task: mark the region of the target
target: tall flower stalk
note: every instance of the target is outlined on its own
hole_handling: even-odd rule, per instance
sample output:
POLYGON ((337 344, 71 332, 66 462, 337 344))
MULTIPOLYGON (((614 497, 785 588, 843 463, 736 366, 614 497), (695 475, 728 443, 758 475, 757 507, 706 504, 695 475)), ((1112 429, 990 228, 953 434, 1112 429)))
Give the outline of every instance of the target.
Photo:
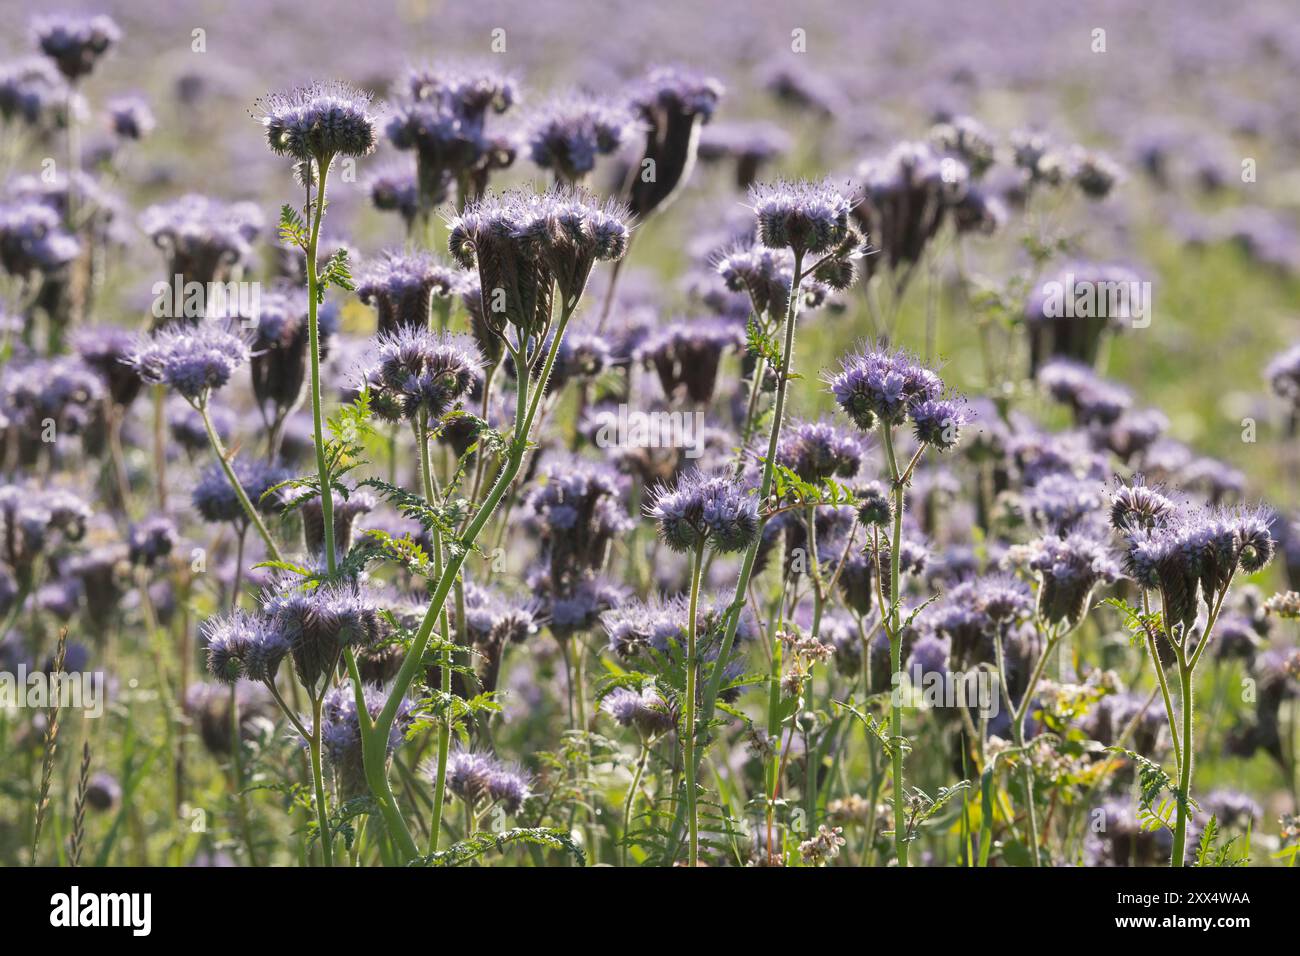
MULTIPOLYGON (((841 371, 830 380, 830 387, 839 406, 861 430, 870 431, 879 428, 887 462, 889 479, 888 595, 881 595, 881 622, 889 642, 891 668, 896 684, 902 677, 902 636, 910 618, 903 620, 901 577, 902 535, 906 490, 917 464, 928 447, 942 452, 955 446, 969 414, 960 402, 943 397, 944 384, 935 372, 915 362, 907 353, 881 349, 865 351, 844 360, 841 371), (912 424, 917 448, 905 466, 900 465, 896 429, 908 422, 912 424)), ((908 745, 902 726, 902 702, 897 686, 891 695, 890 750, 893 780, 894 841, 899 866, 909 865, 909 832, 904 767, 905 752, 908 745)), ((885 546, 875 534, 873 552, 878 586, 883 577, 882 552, 885 546)))
MULTIPOLYGON (((274 153, 294 159, 307 193, 306 215, 311 219, 309 231, 304 232, 303 222, 288 205, 281 210, 281 238, 298 246, 305 255, 308 292, 308 342, 313 431, 323 523, 325 559, 329 578, 335 576, 336 564, 332 479, 327 462, 322 419, 318 307, 329 284, 352 287, 345 250, 334 255, 321 275, 317 258, 321 224, 325 213, 327 175, 336 156, 361 157, 375 150, 376 129, 370 95, 345 84, 336 82, 306 86, 286 93, 273 94, 258 103, 269 147, 274 153)), ((326 865, 332 865, 332 839, 322 781, 320 738, 323 694, 312 694, 313 722, 309 741, 320 839, 326 865)), ((359 719, 364 720, 367 710, 350 648, 346 652, 358 698, 359 719)))
MULTIPOLYGON (((517 373, 516 414, 510 439, 505 444, 505 457, 484 500, 452 546, 443 550, 441 567, 436 566, 430 602, 392 684, 386 704, 373 716, 359 709, 365 774, 393 840, 404 860, 419 855, 387 779, 386 746, 402 697, 421 671, 424 656, 468 555, 520 472, 564 336, 596 262, 620 259, 627 247, 626 209, 613 203, 600 204, 581 189, 557 188, 540 195, 524 192, 488 197, 470 205, 449 223, 449 248, 462 267, 477 268, 485 303, 484 320, 490 332, 501 339, 517 373)), ((444 790, 450 727, 447 723, 439 732, 439 753, 434 780, 436 802, 444 790)), ((441 819, 434 821, 431 843, 436 848, 441 819)), ((356 684, 355 662, 347 660, 356 684)), ((449 679, 449 666, 443 666, 444 684, 449 679)))
POLYGON ((1170 866, 1181 867, 1185 861, 1195 750, 1195 669, 1211 640, 1229 591, 1238 573, 1253 574, 1268 565, 1276 550, 1269 513, 1255 509, 1226 509, 1178 508, 1165 496, 1139 483, 1118 488, 1112 500, 1111 524, 1127 540, 1126 569, 1142 591, 1143 611, 1131 610, 1130 618, 1142 632, 1160 681, 1176 762, 1175 818, 1170 866), (1169 665, 1177 671, 1180 712, 1174 708, 1162 670, 1169 665), (1148 612, 1149 592, 1160 595, 1160 614, 1148 612), (1199 634, 1194 628, 1203 604, 1206 620, 1199 634))
MULTIPOLYGON (((808 277, 834 281, 839 288, 847 287, 854 279, 854 261, 863 254, 863 241, 849 226, 849 216, 853 202, 829 183, 783 183, 755 185, 749 196, 755 210, 758 240, 769 249, 788 249, 794 258, 779 351, 771 356, 777 376, 773 419, 756 500, 765 507, 773 489, 777 452, 785 413, 793 360, 795 329, 799 312, 802 284, 808 277), (804 266, 810 256, 822 257, 805 272, 804 266)), ((701 699, 698 728, 710 727, 725 671, 725 662, 729 659, 758 555, 761 533, 745 549, 733 596, 726 613, 720 650, 701 699)), ((679 843, 683 813, 679 809, 669 850, 674 853, 679 843)), ((691 774, 697 773, 700 753, 693 754, 691 774)))

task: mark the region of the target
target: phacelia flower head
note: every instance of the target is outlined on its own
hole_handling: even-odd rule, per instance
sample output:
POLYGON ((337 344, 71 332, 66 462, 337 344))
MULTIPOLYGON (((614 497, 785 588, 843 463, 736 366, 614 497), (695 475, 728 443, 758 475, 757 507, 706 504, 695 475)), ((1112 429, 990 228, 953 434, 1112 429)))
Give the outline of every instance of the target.
POLYGON ((996 145, 992 134, 978 120, 968 116, 958 116, 932 126, 929 135, 930 143, 940 152, 953 155, 964 161, 973 177, 978 178, 994 163, 996 145))
POLYGON ((61 356, 48 359, 36 359, 25 363, 11 362, 6 369, 5 381, 0 382, 0 407, 12 426, 16 426, 28 435, 37 436, 48 421, 53 421, 60 431, 86 436, 95 430, 91 428, 98 419, 106 390, 99 375, 78 357, 61 356))
POLYGON ((1110 521, 1114 530, 1123 534, 1154 530, 1165 527, 1175 518, 1176 506, 1172 501, 1158 490, 1146 485, 1139 475, 1128 485, 1119 485, 1111 496, 1110 521))
POLYGON ((551 585, 561 587, 584 574, 597 571, 604 565, 609 547, 615 538, 630 531, 634 526, 624 504, 626 479, 611 468, 579 460, 549 464, 525 497, 528 526, 538 534, 551 585))
POLYGON ((682 475, 674 486, 662 486, 655 491, 646 513, 657 522, 660 535, 670 548, 680 551, 692 551, 707 544, 716 551, 731 552, 745 550, 759 532, 758 502, 755 497, 729 475, 709 474, 695 470, 682 475))
POLYGON ((1025 322, 1030 342, 1030 371, 1033 375, 1051 358, 1066 358, 1090 367, 1096 364, 1101 344, 1106 334, 1120 329, 1134 319, 1146 320, 1142 281, 1132 269, 1118 264, 1089 262, 1070 262, 1036 286, 1026 301, 1025 322))
POLYGON ((1067 473, 1052 473, 1044 476, 1024 491, 1024 510, 1034 526, 1042 532, 1064 537, 1083 526, 1094 523, 1104 504, 1104 489, 1100 482, 1089 479, 1081 479, 1067 473))
MULTIPOLYGON (((770 249, 749 240, 722 251, 714 260, 714 269, 722 279, 728 291, 747 295, 754 311, 773 320, 783 319, 787 311, 790 291, 793 284, 793 254, 787 249, 770 249)), ((800 284, 801 307, 814 308, 825 301, 830 289, 811 276, 800 284)))
MULTIPOLYGON (((139 220, 140 228, 166 256, 169 282, 178 274, 186 284, 194 282, 206 288, 209 283, 228 280, 236 270, 250 264, 253 259, 253 245, 265 223, 256 205, 244 202, 229 204, 197 194, 189 194, 172 201, 146 208, 139 220)), ((182 309, 173 303, 170 312, 159 318, 181 318, 182 309)))
POLYGON ((916 263, 968 191, 969 169, 962 160, 954 156, 939 156, 927 143, 904 142, 897 144, 884 158, 869 160, 860 165, 856 178, 863 186, 863 200, 852 210, 861 228, 881 254, 872 260, 895 270, 895 285, 901 289, 910 272, 905 268, 916 263))
POLYGON ((963 401, 955 399, 926 399, 912 405, 909 411, 916 440, 941 452, 954 448, 960 439, 962 427, 971 420, 972 414, 969 407, 963 401))
POLYGON ((50 206, 33 198, 0 205, 0 266, 10 275, 24 279, 39 275, 48 275, 56 272, 76 258, 81 247, 77 239, 64 230, 60 215, 50 206))
MULTIPOLYGON (((478 809, 497 803, 510 814, 516 813, 531 794, 529 776, 517 768, 505 764, 492 755, 458 746, 448 757, 445 780, 447 789, 459 799, 478 809)), ((429 766, 430 775, 436 781, 436 767, 429 766)))
POLYGON ((712 124, 702 131, 698 148, 699 159, 707 164, 729 159, 735 163, 735 181, 738 189, 746 190, 754 184, 761 169, 789 151, 792 140, 780 127, 769 123, 732 123, 728 124, 712 124))
POLYGON ((378 605, 362 585, 352 582, 331 582, 312 589, 300 588, 268 593, 262 607, 262 613, 289 642, 291 655, 298 674, 306 686, 315 687, 322 676, 328 677, 346 647, 361 648, 373 645, 384 636, 385 626, 378 605))
POLYGON ((539 194, 524 190, 486 196, 449 222, 449 247, 452 255, 464 268, 477 268, 484 302, 483 318, 500 335, 508 322, 530 336, 544 338, 549 329, 553 289, 558 289, 564 309, 575 309, 595 262, 617 260, 625 254, 629 239, 628 212, 619 202, 600 202, 582 189, 556 187, 539 194))
MULTIPOLYGON (((420 210, 419 187, 415 169, 407 163, 391 163, 381 167, 367 177, 365 183, 372 204, 378 211, 398 213, 409 230, 414 222, 420 210)), ((441 203, 447 196, 443 193, 433 198, 433 204, 441 203)))
MULTIPOLYGON (((355 688, 346 681, 325 692, 322 702, 320 735, 323 753, 331 768, 343 797, 350 799, 367 792, 361 732, 355 688)), ((399 701, 394 722, 386 742, 386 756, 391 756, 403 742, 414 717, 415 707, 409 699, 404 697, 399 701)), ((387 695, 372 687, 365 687, 361 692, 365 707, 372 720, 380 714, 387 701, 387 695)))
POLYGON ((125 328, 108 325, 94 325, 81 329, 74 338, 74 347, 84 363, 98 373, 107 388, 109 397, 116 406, 123 408, 129 407, 138 395, 142 385, 140 378, 127 362, 137 342, 137 336, 125 328))
POLYGON ((673 67, 654 68, 632 90, 631 101, 645 128, 645 144, 633 173, 628 177, 627 200, 633 212, 642 219, 670 204, 681 186, 689 177, 697 157, 699 126, 710 120, 724 92, 723 86, 716 78, 673 67), (654 169, 654 176, 641 175, 645 169, 654 169))
POLYGON ((32 30, 37 46, 69 81, 76 81, 92 72, 96 64, 121 37, 120 29, 112 19, 103 15, 89 16, 61 14, 39 18, 34 21, 32 30))
POLYGON ((634 728, 646 738, 674 729, 676 720, 667 703, 653 685, 648 684, 639 691, 624 687, 613 690, 600 701, 601 709, 621 726, 634 728))
POLYGON ((546 104, 527 121, 525 135, 530 157, 538 167, 552 170, 557 179, 564 182, 580 182, 592 171, 599 156, 616 153, 640 131, 641 125, 631 106, 584 95, 569 95, 546 104))
POLYGON ((1290 403, 1295 410, 1300 411, 1300 345, 1296 345, 1277 355, 1266 367, 1265 376, 1278 396, 1290 403))
POLYGON ((326 167, 335 156, 359 157, 369 154, 375 149, 377 134, 370 94, 342 82, 313 83, 287 92, 271 94, 257 102, 269 147, 274 153, 326 167))
POLYGON ((635 359, 655 368, 666 397, 672 398, 683 392, 693 402, 706 403, 712 400, 716 387, 721 358, 727 351, 740 349, 744 343, 744 327, 737 322, 727 319, 702 320, 684 320, 669 322, 648 335, 635 349, 635 359))
MULTIPOLYGON (((339 555, 345 555, 351 546, 355 520, 373 511, 377 503, 375 497, 367 492, 354 490, 344 499, 336 493, 333 504, 334 543, 339 555)), ((323 508, 319 495, 302 503, 299 510, 302 517, 304 540, 309 553, 316 554, 323 553, 325 544, 323 508)))
POLYGON ((1070 173, 1072 181, 1088 199, 1097 200, 1104 199, 1123 179, 1123 171, 1113 160, 1101 153, 1077 149, 1069 158, 1071 169, 1070 173))
POLYGON ((145 138, 156 127, 156 120, 146 100, 137 96, 123 96, 109 101, 106 105, 110 128, 119 139, 136 141, 145 138))
POLYGON ((69 97, 68 82, 51 62, 43 57, 35 56, 0 65, 0 116, 6 121, 17 121, 25 123, 40 132, 46 132, 66 126, 69 120, 69 105, 78 118, 85 109, 84 102, 77 93, 69 97))
POLYGON ((1156 526, 1130 533, 1125 561, 1127 571, 1141 587, 1160 590, 1165 620, 1189 630, 1196 618, 1198 594, 1208 609, 1216 604, 1237 572, 1254 573, 1267 565, 1275 553, 1276 545, 1271 528, 1271 514, 1263 509, 1237 508, 1233 509, 1192 509, 1184 511, 1156 526))
MULTIPOLYGON (((842 361, 841 371, 830 379, 829 384, 837 402, 856 425, 866 431, 871 430, 879 421, 885 427, 892 427, 901 423, 913 409, 939 400, 943 392, 943 382, 936 373, 918 363, 906 352, 878 349, 865 351, 848 357, 842 361)), ((935 423, 932 415, 925 413, 923 418, 928 428, 935 423)), ((956 409, 930 406, 930 411, 956 412, 956 409)))
POLYGON ((749 201, 755 211, 758 238, 765 247, 776 249, 789 248, 798 259, 807 254, 820 255, 840 246, 850 235, 850 214, 855 202, 828 181, 816 183, 807 181, 781 182, 769 184, 757 184, 750 189, 749 201))
POLYGON ((250 350, 245 337, 222 323, 206 321, 197 325, 174 323, 160 329, 151 335, 142 337, 127 360, 146 384, 165 384, 196 406, 204 405, 212 391, 225 386, 237 370, 249 360, 250 350))
POLYGON ((418 421, 421 417, 437 420, 469 391, 482 364, 477 352, 468 340, 434 332, 425 327, 399 325, 395 331, 377 337, 371 361, 363 372, 363 385, 369 390, 374 409, 379 416, 389 421, 418 421))
MULTIPOLYGON (((308 312, 305 294, 299 289, 286 287, 266 292, 261 296, 250 348, 250 378, 255 398, 265 420, 269 423, 280 421, 299 406, 305 394, 309 361, 309 343, 308 312)), ((328 353, 328 346, 337 326, 337 312, 322 307, 318 317, 318 336, 322 357, 328 353)))
POLYGON ((36 561, 49 547, 59 541, 77 541, 83 537, 92 512, 88 506, 74 495, 59 489, 43 489, 14 484, 0 484, 0 557, 21 580, 25 577, 30 585, 36 561))
POLYGON ((225 616, 207 619, 201 630, 201 639, 206 650, 207 668, 212 677, 223 683, 232 684, 242 678, 262 682, 273 682, 282 660, 289 654, 291 645, 283 630, 273 621, 260 614, 238 609, 225 616))
POLYGON ((427 212, 446 197, 453 182, 463 187, 462 204, 485 189, 489 172, 509 166, 515 158, 515 146, 504 137, 490 135, 485 128, 488 113, 504 113, 517 99, 516 83, 509 77, 487 69, 442 68, 412 70, 405 80, 406 93, 397 100, 384 131, 396 150, 415 151, 420 209, 427 212))
POLYGON ((1028 566, 1040 576, 1038 603, 1039 614, 1047 621, 1072 629, 1086 613, 1092 592, 1098 584, 1114 582, 1121 576, 1118 567, 1104 546, 1089 536, 1076 533, 1063 538, 1051 536, 1041 539, 1036 543, 1028 566))
POLYGON ((846 479, 854 477, 861 466, 864 454, 862 443, 854 436, 844 432, 829 422, 801 422, 786 427, 781 434, 777 452, 777 463, 790 469, 803 480, 817 484, 824 479, 836 477, 846 479))
POLYGON ((1099 378, 1088 365, 1066 358, 1048 360, 1038 371, 1038 380, 1053 398, 1067 405, 1073 412, 1078 423, 1082 425, 1098 424, 1111 425, 1133 404, 1128 390, 1099 378))
POLYGON ((858 491, 858 519, 865 526, 885 527, 892 522, 893 503, 887 490, 881 482, 870 482, 858 491))
POLYGON ((146 567, 150 567, 167 558, 176 546, 178 534, 175 523, 166 515, 151 515, 132 525, 128 534, 129 557, 133 563, 146 567))
POLYGON ((406 255, 398 253, 388 253, 365 270, 359 278, 356 291, 361 301, 376 308, 378 313, 378 330, 381 334, 394 332, 401 326, 426 329, 430 324, 435 299, 447 301, 461 292, 469 276, 458 269, 450 267, 425 254, 406 255))
POLYGON ((942 600, 926 613, 923 619, 928 630, 949 640, 951 657, 955 666, 965 668, 996 661, 995 640, 1005 640, 1010 627, 1028 617, 1033 608, 1033 599, 1027 586, 1011 576, 994 575, 961 582, 947 591, 942 600))
MULTIPOLYGON (((213 464, 202 473, 192 492, 192 502, 203 520, 214 523, 231 522, 241 526, 250 520, 219 463, 213 464)), ((260 459, 239 458, 231 463, 231 468, 250 502, 263 514, 276 513, 284 505, 279 495, 267 495, 267 491, 290 478, 290 473, 282 468, 267 463, 260 459)))

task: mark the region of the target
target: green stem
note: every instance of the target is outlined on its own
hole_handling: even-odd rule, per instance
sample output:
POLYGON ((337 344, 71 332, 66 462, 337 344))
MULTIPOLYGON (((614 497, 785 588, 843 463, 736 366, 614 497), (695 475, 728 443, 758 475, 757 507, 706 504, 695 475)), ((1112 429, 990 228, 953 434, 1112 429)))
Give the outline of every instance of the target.
POLYGON ((1178 663, 1181 695, 1183 731, 1182 735, 1183 751, 1180 770, 1174 841, 1170 865, 1174 868, 1181 868, 1184 864, 1187 823, 1194 756, 1193 725, 1193 692, 1192 667, 1186 660, 1186 655, 1180 650, 1178 663))
POLYGON ((203 423, 213 450, 246 515, 265 543, 268 554, 274 561, 282 561, 281 554, 259 513, 250 500, 234 472, 228 459, 226 450, 214 427, 205 403, 196 406, 203 423))
MULTIPOLYGON (((449 753, 451 724, 450 718, 439 721, 436 768, 434 787, 435 793, 429 840, 429 854, 437 852, 440 836, 445 794, 445 777, 449 753)), ((432 469, 428 440, 427 416, 416 422, 416 439, 424 497, 430 506, 434 505, 434 494, 432 469)), ((449 699, 452 691, 450 654, 446 646, 450 640, 448 616, 445 607, 439 611, 440 637, 444 645, 439 658, 440 689, 445 701, 449 699)), ((442 534, 436 528, 432 531, 435 574, 440 575, 445 564, 442 534)))
POLYGON ((320 373, 320 351, 318 317, 318 289, 317 258, 319 235, 324 212, 329 161, 317 161, 319 179, 308 245, 305 251, 308 286, 308 318, 310 370, 310 383, 315 449, 320 490, 327 568, 329 575, 333 575, 336 568, 333 516, 333 503, 329 471, 326 460, 323 430, 320 373))
POLYGON ((635 772, 624 803, 622 835, 623 844, 621 854, 621 865, 626 868, 630 842, 630 829, 632 810, 644 771, 650 750, 648 742, 643 741, 640 752, 635 772))
MULTIPOLYGON (((688 866, 698 867, 698 846, 697 763, 695 759, 697 672, 697 618, 704 545, 702 539, 697 545, 693 554, 687 632, 686 693, 684 724, 684 760, 686 775, 685 783, 688 818, 688 866)), ((716 666, 721 670, 723 664, 720 659, 716 666)))
POLYGON ((329 828, 328 815, 323 778, 321 751, 321 718, 323 695, 319 696, 313 695, 312 703, 313 709, 312 733, 308 740, 311 762, 317 819, 320 839, 325 866, 329 867, 333 865, 332 836, 329 828))
MULTIPOLYGON (((901 630, 899 626, 900 594, 900 571, 901 531, 904 507, 904 483, 899 470, 890 427, 886 425, 882 431, 892 481, 893 505, 890 569, 890 599, 888 636, 890 641, 891 669, 896 680, 900 679, 902 671, 901 648, 901 630)), ((901 698, 896 685, 891 697, 891 753, 896 854, 900 868, 909 866, 909 845, 906 821, 906 799, 904 783, 904 745, 901 698)))
MULTIPOLYGON (((778 444, 783 420, 793 354, 794 334, 799 308, 799 289, 802 276, 803 254, 795 252, 791 288, 785 321, 782 353, 772 426, 758 494, 759 507, 764 507, 771 492, 778 444)), ((756 560, 761 537, 761 530, 744 554, 732 600, 727 610, 725 628, 718 657, 705 689, 700 708, 700 721, 703 726, 710 726, 727 661, 730 655, 756 560)), ((677 813, 669 846, 669 856, 674 855, 679 844, 683 824, 682 813, 677 813)))
MULTIPOLYGON (((402 699, 419 672, 432 632, 463 563, 479 534, 489 521, 520 470, 529 443, 536 405, 528 405, 529 375, 521 356, 516 356, 516 366, 520 371, 515 435, 505 463, 477 514, 465 531, 442 571, 421 624, 394 681, 384 708, 373 722, 363 721, 363 757, 369 786, 380 804, 394 840, 408 861, 419 854, 401 817, 387 781, 386 752, 388 737, 402 699)), ((540 375, 532 387, 542 391, 550 374, 572 310, 567 308, 563 313, 540 375)))

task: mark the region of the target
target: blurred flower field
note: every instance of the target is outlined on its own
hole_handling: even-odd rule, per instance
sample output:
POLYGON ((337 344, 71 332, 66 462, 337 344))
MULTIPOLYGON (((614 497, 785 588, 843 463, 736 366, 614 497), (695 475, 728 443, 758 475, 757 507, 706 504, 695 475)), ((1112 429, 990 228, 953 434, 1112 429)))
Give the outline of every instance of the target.
POLYGON ((1300 851, 1300 365, 1300 22, 1285 1, 1034 4, 629 3, 170 3, 106 1, 46 14, 12 3, 0 52, 0 747, 0 864, 76 866, 1290 866, 1300 851))

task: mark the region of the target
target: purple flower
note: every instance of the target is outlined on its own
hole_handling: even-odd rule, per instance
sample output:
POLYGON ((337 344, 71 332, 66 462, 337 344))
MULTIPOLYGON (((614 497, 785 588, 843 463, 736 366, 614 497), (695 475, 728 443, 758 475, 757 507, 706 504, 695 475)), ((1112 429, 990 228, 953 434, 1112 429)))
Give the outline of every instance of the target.
POLYGON ((660 535, 668 546, 674 550, 691 552, 707 544, 718 552, 739 552, 750 545, 759 532, 758 501, 730 475, 705 473, 696 469, 681 476, 674 486, 662 486, 653 492, 647 514, 657 522, 660 535))
POLYGON ((301 161, 313 161, 326 170, 334 156, 361 157, 373 151, 376 144, 376 122, 371 112, 371 94, 339 81, 313 84, 286 92, 270 94, 257 102, 269 147, 277 155, 289 156, 301 161))
POLYGON ((804 481, 818 483, 827 478, 837 477, 846 479, 854 477, 860 469, 864 455, 864 448, 857 438, 841 431, 829 422, 803 422, 789 425, 782 431, 777 453, 777 463, 792 470, 804 481))
POLYGON ((1034 553, 1029 563, 1030 569, 1038 573, 1040 580, 1038 610, 1044 619, 1054 624, 1062 624, 1071 629, 1078 624, 1086 612, 1091 595, 1097 584, 1110 583, 1120 578, 1120 571, 1104 546, 1086 535, 1075 533, 1064 538, 1050 537, 1040 539, 1034 546, 1034 553))
POLYGON ((800 259, 806 254, 821 255, 837 247, 850 236, 849 214, 855 203, 828 181, 816 183, 807 181, 789 182, 783 181, 771 184, 757 184, 750 189, 749 200, 755 211, 758 238, 764 246, 774 249, 788 248, 800 259))
POLYGON ((81 248, 77 239, 65 231, 59 214, 47 204, 33 200, 22 200, 17 202, 0 205, 0 265, 7 273, 18 278, 55 272, 76 258, 81 248))
POLYGON ((955 447, 959 440, 962 426, 971 420, 971 414, 967 406, 962 401, 947 399, 929 399, 913 404, 909 411, 917 441, 941 452, 955 447))
MULTIPOLYGON (((237 495, 219 464, 213 464, 202 472, 192 492, 192 501, 200 516, 206 521, 214 523, 227 522, 243 525, 249 520, 237 495)), ((251 503, 262 513, 275 513, 283 505, 279 495, 266 495, 270 489, 288 479, 291 473, 258 459, 239 458, 231 463, 232 470, 251 503)))
POLYGON ((603 698, 600 703, 601 708, 621 726, 634 728, 646 738, 671 730, 677 723, 667 703, 652 685, 646 685, 638 691, 625 687, 616 688, 603 698))
POLYGON ((147 101, 137 96, 123 96, 109 101, 106 105, 110 126, 114 134, 122 139, 137 141, 146 137, 155 127, 156 121, 147 101))
POLYGON ((34 21, 32 30, 38 49, 51 59, 63 75, 74 82, 91 72, 96 64, 121 37, 120 30, 112 19, 103 15, 90 16, 62 14, 38 18, 34 21))
POLYGON ((417 329, 429 328, 435 298, 446 301, 462 292, 470 275, 445 265, 425 254, 404 255, 390 252, 366 269, 358 279, 356 291, 362 302, 376 307, 378 314, 378 331, 383 334, 396 332, 402 326, 417 329))
MULTIPOLYGON (((254 258, 252 244, 263 228, 264 220, 258 208, 250 203, 226 203, 195 194, 188 194, 172 201, 147 207, 139 219, 140 228, 167 257, 168 281, 179 274, 185 283, 194 282, 204 285, 217 281, 225 281, 238 269, 250 264, 254 258)), ((162 318, 180 318, 175 302, 171 311, 162 318)))
POLYGON ((636 113, 629 106, 584 95, 569 95, 546 104, 527 121, 524 137, 528 145, 530 158, 539 167, 552 170, 558 180, 577 183, 593 170, 598 156, 616 153, 641 130, 636 113))
POLYGON ((363 370, 362 384, 369 390, 374 409, 379 416, 389 421, 416 421, 423 417, 434 422, 467 394, 475 380, 482 362, 472 344, 454 337, 431 331, 426 327, 399 324, 395 331, 380 335, 376 340, 371 364, 363 370))
POLYGON ((669 322, 647 336, 635 350, 635 360, 654 366, 666 397, 672 398, 683 392, 693 402, 706 403, 712 400, 716 388, 718 372, 722 356, 727 350, 739 350, 744 344, 744 328, 739 323, 724 319, 711 320, 685 320, 669 322))
MULTIPOLYGON (((911 356, 901 351, 873 350, 856 354, 842 360, 841 371, 830 379, 830 388, 838 404, 861 429, 869 432, 879 421, 885 427, 892 427, 901 423, 913 409, 927 402, 936 402, 942 394, 944 384, 937 374, 914 361, 911 356)), ((934 425, 933 417, 926 415, 925 422, 934 425)))
POLYGON ((204 322, 197 325, 178 323, 166 326, 149 336, 142 337, 128 359, 144 383, 151 384, 165 384, 196 406, 205 405, 212 391, 226 385, 237 370, 250 359, 250 349, 244 337, 217 322, 204 322))
POLYGON ((627 198, 631 210, 641 219, 667 207, 690 175, 697 157, 698 127, 710 120, 724 92, 722 84, 715 78, 674 67, 652 69, 634 88, 631 94, 632 105, 638 112, 646 130, 645 141, 638 162, 628 177, 627 198), (654 169, 654 176, 641 175, 646 169, 654 169))
POLYGON ((485 308, 482 313, 489 327, 500 336, 507 322, 526 334, 544 338, 549 330, 553 289, 558 288, 563 308, 575 309, 595 262, 619 259, 625 254, 629 239, 626 209, 617 202, 600 202, 583 190, 559 186, 540 194, 516 190, 500 196, 490 195, 468 207, 449 222, 449 246, 452 256, 465 268, 477 267, 485 308))
POLYGON ((263 603, 262 613, 288 642, 297 673, 307 687, 314 689, 322 678, 331 675, 345 647, 362 648, 373 646, 384 636, 386 627, 377 604, 361 585, 351 582, 331 582, 312 589, 294 589, 278 593, 268 593, 263 603))

